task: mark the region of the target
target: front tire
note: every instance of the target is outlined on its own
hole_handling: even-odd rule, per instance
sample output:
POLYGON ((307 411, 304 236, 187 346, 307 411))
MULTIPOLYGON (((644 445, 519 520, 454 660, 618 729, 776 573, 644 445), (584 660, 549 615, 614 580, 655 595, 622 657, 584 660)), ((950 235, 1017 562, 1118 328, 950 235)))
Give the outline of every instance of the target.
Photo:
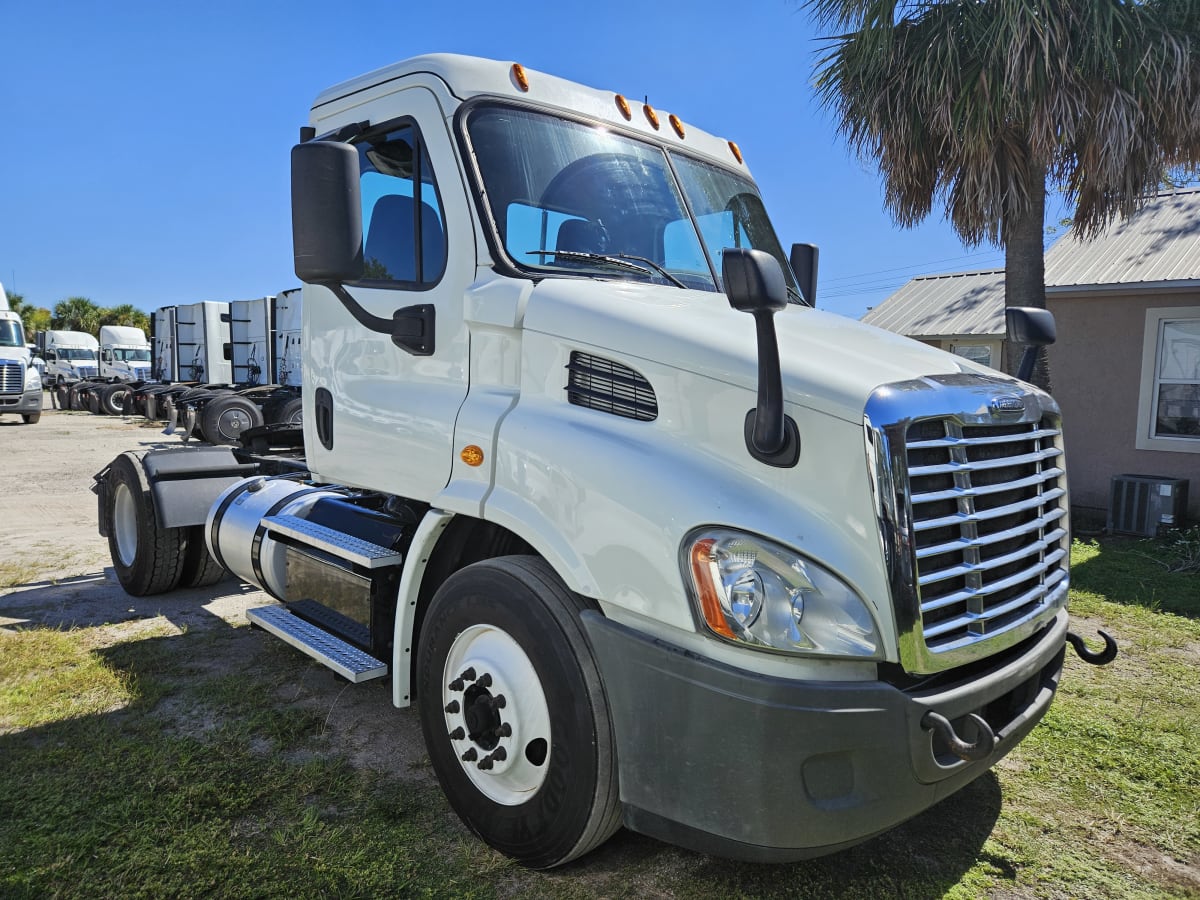
POLYGON ((185 560, 184 529, 159 527, 149 484, 139 458, 129 451, 117 457, 110 466, 106 482, 104 516, 111 557, 116 574, 125 591, 134 596, 146 596, 170 591, 179 583, 185 560))
POLYGON ((37 424, 40 420, 41 416, 41 411, 22 415, 22 421, 27 425, 37 424))
POLYGON ((605 841, 620 825, 616 760, 608 706, 596 663, 579 615, 594 605, 568 590, 548 563, 536 557, 514 556, 478 562, 451 575, 435 595, 421 628, 416 687, 422 727, 432 765, 453 808, 468 827, 494 848, 533 868, 550 868, 577 858, 605 841))

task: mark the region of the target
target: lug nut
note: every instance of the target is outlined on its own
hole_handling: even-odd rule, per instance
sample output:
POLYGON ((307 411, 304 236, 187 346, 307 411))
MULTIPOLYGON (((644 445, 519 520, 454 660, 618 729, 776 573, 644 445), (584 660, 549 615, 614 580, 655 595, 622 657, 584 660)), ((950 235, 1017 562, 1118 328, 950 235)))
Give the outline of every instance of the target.
POLYGON ((466 750, 460 757, 462 761, 470 762, 476 760, 478 756, 476 749, 472 747, 466 750))
POLYGON ((491 702, 493 709, 503 709, 506 705, 506 699, 504 695, 498 694, 492 698, 491 702))
POLYGON ((464 689, 464 683, 462 678, 458 678, 449 683, 449 687, 451 691, 459 692, 464 689))
POLYGON ((488 673, 483 673, 476 682, 479 687, 484 688, 490 687, 492 683, 492 676, 488 673))
POLYGON ((453 699, 445 708, 445 712, 451 714, 458 713, 460 709, 459 701, 453 699))
POLYGON ((503 723, 496 729, 495 733, 502 738, 510 737, 512 733, 512 729, 510 723, 503 723))
POLYGON ((466 681, 474 681, 476 678, 476 673, 473 667, 469 667, 461 673, 461 678, 466 681))
POLYGON ((505 748, 501 746, 496 748, 491 755, 492 759, 496 761, 503 761, 507 758, 507 754, 505 748))
POLYGON ((489 755, 480 760, 477 765, 480 770, 491 770, 493 767, 493 756, 489 755))
POLYGON ((458 727, 449 733, 450 739, 455 740, 460 740, 464 739, 465 735, 464 729, 462 727, 458 727))

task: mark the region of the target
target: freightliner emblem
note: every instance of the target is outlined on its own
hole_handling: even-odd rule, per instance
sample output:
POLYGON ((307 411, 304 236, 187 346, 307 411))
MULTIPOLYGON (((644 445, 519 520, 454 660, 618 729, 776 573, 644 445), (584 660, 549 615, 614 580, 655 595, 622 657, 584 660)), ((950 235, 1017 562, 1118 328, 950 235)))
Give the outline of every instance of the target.
POLYGON ((993 398, 989 403, 989 407, 992 415, 997 416, 1015 413, 1023 413, 1025 409, 1025 403, 1023 398, 1009 395, 993 398))

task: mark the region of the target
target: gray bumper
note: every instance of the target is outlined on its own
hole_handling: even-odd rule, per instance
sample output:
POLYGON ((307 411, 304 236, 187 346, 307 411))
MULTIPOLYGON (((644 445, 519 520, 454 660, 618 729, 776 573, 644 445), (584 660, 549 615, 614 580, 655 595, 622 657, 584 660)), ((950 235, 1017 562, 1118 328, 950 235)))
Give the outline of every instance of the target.
POLYGON ((995 668, 977 670, 958 684, 945 677, 933 691, 903 691, 883 682, 809 682, 767 677, 714 662, 588 612, 583 618, 599 662, 613 717, 624 819, 628 828, 689 848, 728 857, 761 861, 788 861, 840 850, 888 829, 931 806, 986 771, 1021 740, 1047 711, 1061 675, 1068 618, 1064 611, 995 668), (997 735, 996 751, 987 759, 968 763, 951 756, 919 722, 929 709, 953 721, 974 711, 988 721, 997 735))
POLYGON ((29 414, 42 410, 43 394, 41 386, 36 389, 26 391, 20 395, 0 395, 0 414, 29 414))

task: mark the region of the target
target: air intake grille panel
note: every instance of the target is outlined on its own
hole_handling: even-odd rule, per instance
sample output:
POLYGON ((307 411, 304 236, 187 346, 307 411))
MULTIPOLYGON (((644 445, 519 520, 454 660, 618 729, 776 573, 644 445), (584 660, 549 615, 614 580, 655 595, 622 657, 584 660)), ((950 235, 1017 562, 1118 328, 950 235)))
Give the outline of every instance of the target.
POLYGON ((950 417, 917 421, 909 426, 905 436, 921 634, 927 653, 940 654, 962 649, 1024 625, 1062 603, 1068 584, 1067 504, 1060 429, 1055 418, 1017 424, 964 424, 950 417))
POLYGON ((568 366, 569 380, 566 390, 571 404, 641 421, 650 421, 657 418, 658 410, 655 392, 647 380, 636 370, 610 360, 576 351, 571 353, 568 366))

